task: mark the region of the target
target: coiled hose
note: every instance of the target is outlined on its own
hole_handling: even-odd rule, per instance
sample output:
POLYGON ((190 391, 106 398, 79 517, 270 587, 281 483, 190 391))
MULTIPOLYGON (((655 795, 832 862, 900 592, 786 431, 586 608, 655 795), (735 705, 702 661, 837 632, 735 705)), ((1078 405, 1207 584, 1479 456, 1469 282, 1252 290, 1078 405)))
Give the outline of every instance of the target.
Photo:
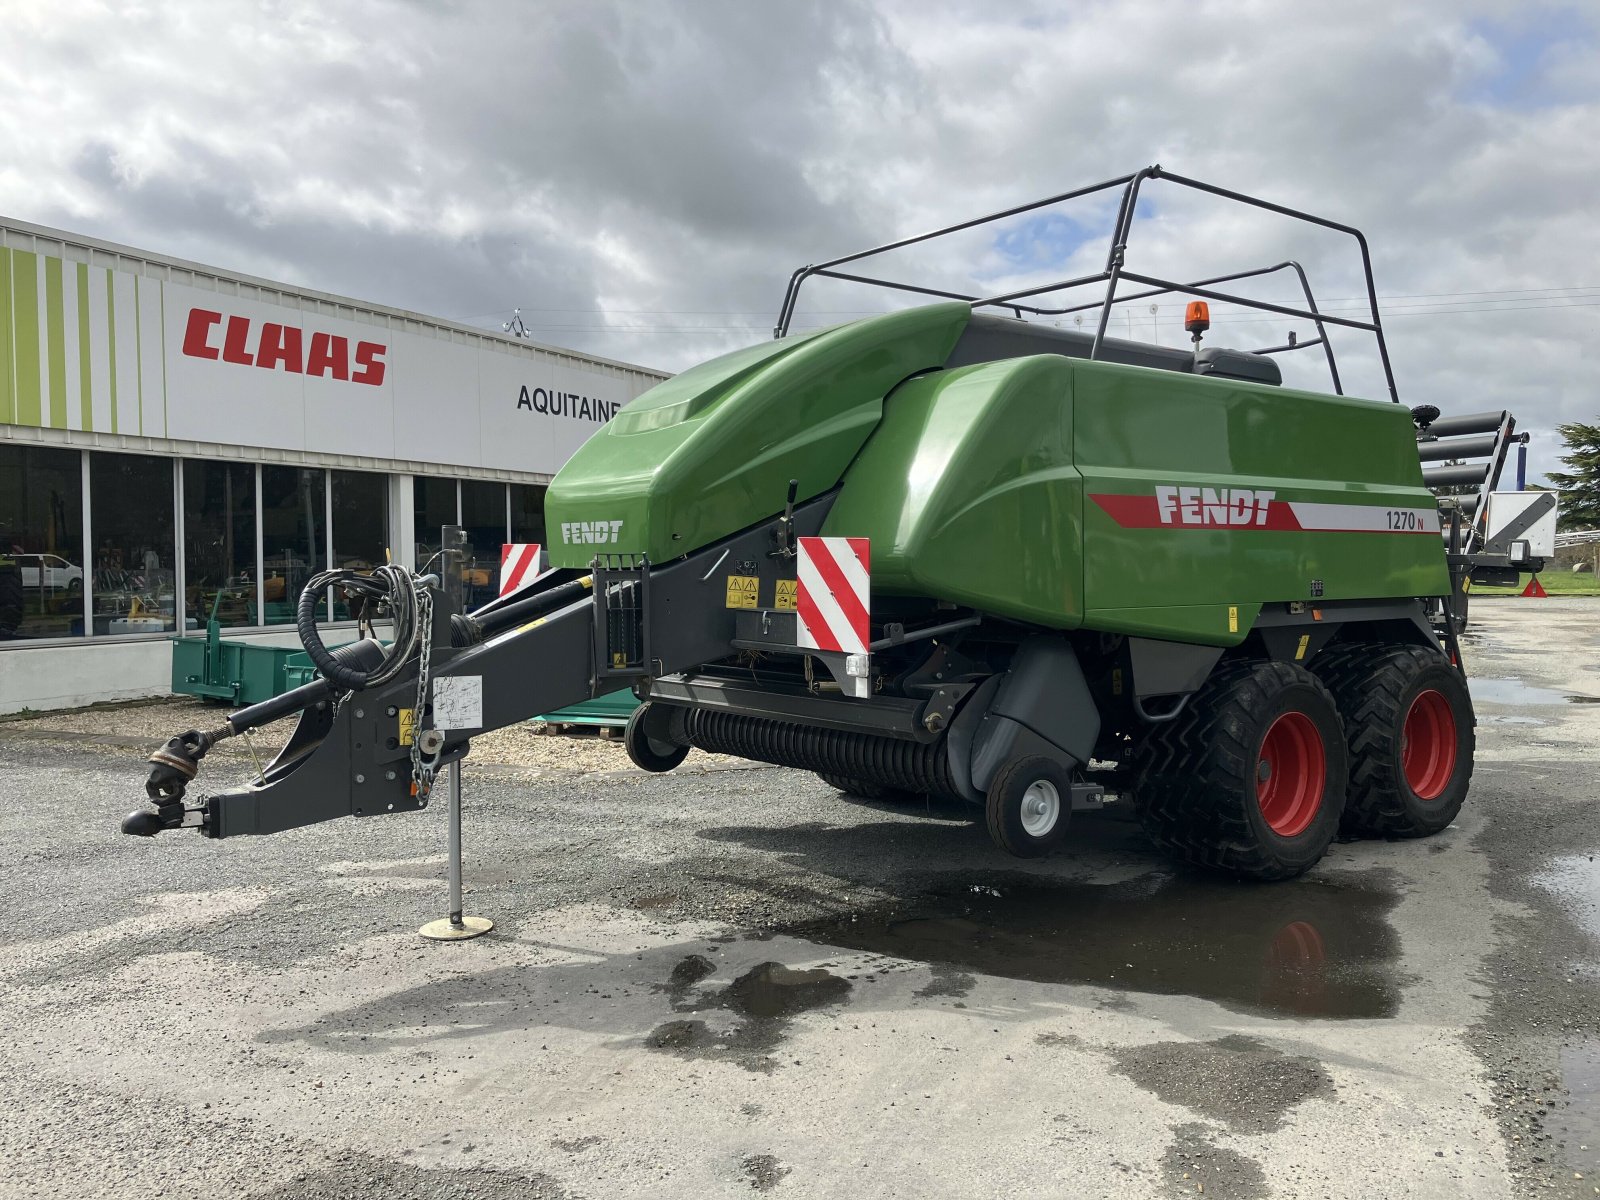
POLYGON ((406 568, 387 563, 366 574, 346 569, 326 570, 311 577, 299 596, 296 625, 302 646, 325 679, 341 690, 356 691, 388 682, 400 674, 420 635, 418 594, 425 585, 406 568), (394 626, 394 638, 377 666, 365 671, 341 661, 322 641, 317 625, 317 608, 331 585, 365 598, 375 605, 386 601, 394 626))

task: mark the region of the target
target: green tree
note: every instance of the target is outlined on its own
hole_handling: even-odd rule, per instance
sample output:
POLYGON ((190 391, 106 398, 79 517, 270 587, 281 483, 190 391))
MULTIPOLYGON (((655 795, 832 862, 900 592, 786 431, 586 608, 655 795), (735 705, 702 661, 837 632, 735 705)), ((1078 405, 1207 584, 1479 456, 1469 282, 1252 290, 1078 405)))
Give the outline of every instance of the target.
POLYGON ((1585 529, 1600 528, 1600 425, 1572 423, 1556 427, 1569 451, 1560 458, 1571 469, 1564 472, 1547 472, 1547 476, 1561 494, 1560 526, 1567 529, 1585 529))

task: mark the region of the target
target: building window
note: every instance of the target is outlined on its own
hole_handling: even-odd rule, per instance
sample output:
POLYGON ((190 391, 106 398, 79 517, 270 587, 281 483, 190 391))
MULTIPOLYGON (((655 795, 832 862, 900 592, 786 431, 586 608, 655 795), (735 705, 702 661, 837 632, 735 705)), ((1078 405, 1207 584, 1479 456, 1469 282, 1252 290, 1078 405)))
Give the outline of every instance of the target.
POLYGON ((223 628, 256 625, 256 507, 255 466, 247 464, 189 460, 183 463, 184 552, 187 628, 204 628, 213 614, 223 628))
POLYGON ((292 623, 301 591, 310 577, 326 567, 326 543, 325 470, 271 465, 262 467, 262 525, 264 625, 292 623))
MULTIPOLYGON (((387 560, 388 535, 388 501, 389 481, 387 476, 369 472, 333 470, 331 474, 333 562, 336 567, 366 573, 387 560)), ((344 598, 336 592, 334 619, 347 621, 352 615, 344 598)))
POLYGON ((441 526, 459 524, 457 480, 419 475, 414 478, 414 533, 416 548, 416 566, 419 571, 425 570, 430 559, 438 552, 441 526))
POLYGON ((511 516, 511 534, 510 541, 520 543, 537 543, 549 550, 545 535, 544 516, 545 486, 512 484, 510 488, 511 516))
POLYGON ((464 568, 465 602, 468 610, 474 609, 494 598, 498 590, 498 570, 502 546, 507 540, 507 484, 468 480, 462 482, 462 524, 465 530, 470 553, 464 568))
POLYGON ((173 630, 175 626, 175 590, 173 474, 176 460, 142 455, 91 452, 90 457, 91 528, 94 544, 91 592, 94 634, 119 635, 173 630))
POLYGON ((83 634, 83 591, 86 560, 82 552, 82 452, 0 443, 0 644, 17 639, 74 637, 83 634))

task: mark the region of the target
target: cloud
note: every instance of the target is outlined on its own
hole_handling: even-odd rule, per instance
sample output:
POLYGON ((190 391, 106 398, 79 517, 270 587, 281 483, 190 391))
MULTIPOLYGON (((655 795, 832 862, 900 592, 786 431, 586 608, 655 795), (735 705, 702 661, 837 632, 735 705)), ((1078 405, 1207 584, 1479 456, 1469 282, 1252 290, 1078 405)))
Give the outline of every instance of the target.
MULTIPOLYGON (((539 340, 672 369, 767 335, 788 273, 801 265, 1160 161, 1165 167, 1354 223, 1369 234, 1402 398, 1459 412, 1510 405, 1537 434, 1535 467, 1554 466, 1554 423, 1595 416, 1600 244, 1589 201, 1600 189, 1600 74, 1592 9, 1490 1, 1288 7, 1259 0, 996 5, 918 0, 778 6, 717 0, 671 3, 428 4, 365 0, 339 5, 218 3, 30 5, 10 17, 13 50, 0 65, 0 212, 230 268, 495 327, 519 305, 539 340)), ((1297 257, 1330 307, 1346 312, 1362 281, 1349 240, 1153 188, 1129 258, 1143 269, 1192 277, 1297 257)), ((1101 202, 895 256, 880 265, 960 290, 1000 289, 1103 265, 1110 210, 1101 202)), ((886 303, 873 291, 808 287, 802 323, 830 322, 886 303)), ((1213 340, 1243 346, 1280 342, 1289 323, 1219 308, 1213 340)), ((1382 395, 1374 357, 1350 333, 1336 335, 1351 390, 1382 395)), ((1134 333, 1181 342, 1181 301, 1133 307, 1134 333)), ((1291 377, 1321 387, 1315 359, 1303 354, 1291 377)), ((1261 282, 1258 295, 1289 298, 1285 279, 1261 282)))

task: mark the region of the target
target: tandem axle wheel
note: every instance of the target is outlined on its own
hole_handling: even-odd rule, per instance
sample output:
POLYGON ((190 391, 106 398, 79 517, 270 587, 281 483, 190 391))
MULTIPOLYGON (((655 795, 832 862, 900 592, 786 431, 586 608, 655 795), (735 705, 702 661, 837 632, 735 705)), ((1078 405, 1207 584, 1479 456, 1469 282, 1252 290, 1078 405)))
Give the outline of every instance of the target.
POLYGON ((1020 857, 1040 857, 1063 841, 1073 811, 1098 811, 1104 803, 1104 788, 1100 785, 1073 781, 1071 769, 1059 761, 1040 755, 1014 758, 997 773, 986 795, 985 813, 990 836, 1001 849, 1020 857))

